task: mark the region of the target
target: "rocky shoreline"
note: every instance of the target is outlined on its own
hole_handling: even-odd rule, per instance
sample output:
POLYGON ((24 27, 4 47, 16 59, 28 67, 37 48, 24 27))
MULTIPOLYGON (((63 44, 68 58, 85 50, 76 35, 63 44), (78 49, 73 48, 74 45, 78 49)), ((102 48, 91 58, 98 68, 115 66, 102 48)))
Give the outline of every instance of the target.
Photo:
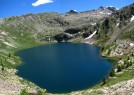
MULTIPOLYGON (((0 69, 0 91, 0 95, 20 95, 20 92, 25 89, 27 89, 25 90, 29 93, 36 93, 37 95, 37 91, 40 90, 44 91, 44 92, 47 90, 44 90, 32 83, 27 81, 27 82, 28 83, 24 82, 21 81, 25 81, 27 80, 25 80, 21 78, 16 75, 17 70, 15 69, 7 69, 7 68, 3 71, 0 69)), ((0 67, 1 68, 3 67, 0 67)))

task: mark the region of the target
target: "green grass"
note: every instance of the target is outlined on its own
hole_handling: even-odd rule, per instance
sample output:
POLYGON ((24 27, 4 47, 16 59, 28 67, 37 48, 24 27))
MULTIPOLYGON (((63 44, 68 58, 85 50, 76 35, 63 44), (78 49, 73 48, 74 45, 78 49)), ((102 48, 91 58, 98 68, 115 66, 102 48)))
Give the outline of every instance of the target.
POLYGON ((31 48, 33 47, 42 45, 46 44, 50 44, 53 42, 40 42, 36 41, 36 39, 32 37, 32 34, 28 32, 24 31, 26 32, 23 31, 23 33, 21 30, 19 31, 16 30, 15 32, 13 29, 2 27, 0 27, 0 31, 1 30, 5 31, 8 35, 9 36, 4 36, 3 35, 4 39, 8 40, 7 39, 9 40, 9 43, 13 43, 13 42, 8 39, 11 39, 16 43, 16 47, 18 48, 14 48, 6 45, 2 43, 1 42, 0 48, 1 52, 0 50, 0 59, 1 59, 3 63, 0 63, 0 65, 5 67, 10 68, 8 69, 14 68, 22 63, 20 58, 16 55, 16 52, 26 49, 31 48), (11 62, 8 61, 10 60, 12 61, 16 64, 12 64, 11 62), (9 58, 9 54, 11 55, 9 58), (22 33, 23 35, 23 36, 21 35, 22 33), (14 38, 15 36, 15 40, 14 38), (4 52, 5 51, 7 52, 4 52))
POLYGON ((29 94, 25 89, 21 91, 23 92, 20 93, 20 95, 29 95, 29 94))
POLYGON ((120 74, 116 74, 114 78, 107 79, 106 84, 102 85, 104 86, 100 85, 103 83, 101 83, 93 87, 92 89, 98 89, 104 87, 109 87, 123 81, 126 81, 134 78, 134 72, 130 71, 122 71, 124 72, 120 74))
POLYGON ((121 74, 116 74, 115 78, 116 76, 116 79, 112 78, 114 79, 110 79, 110 81, 105 85, 103 86, 108 86, 108 87, 117 83, 119 83, 119 82, 128 80, 134 78, 134 72, 130 71, 123 71, 123 73, 121 74))
POLYGON ((134 31, 128 31, 130 32, 126 32, 123 34, 123 38, 125 39, 129 39, 133 41, 134 41, 134 31))
POLYGON ((0 66, 2 66, 6 67, 10 69, 14 68, 18 65, 21 63, 19 62, 21 62, 19 57, 14 55, 15 54, 10 54, 10 57, 9 54, 6 54, 2 52, 0 52, 0 66), (14 63, 16 64, 12 64, 12 62, 14 63))
POLYGON ((99 39, 96 45, 101 45, 101 46, 111 38, 109 37, 104 37, 103 39, 99 39))

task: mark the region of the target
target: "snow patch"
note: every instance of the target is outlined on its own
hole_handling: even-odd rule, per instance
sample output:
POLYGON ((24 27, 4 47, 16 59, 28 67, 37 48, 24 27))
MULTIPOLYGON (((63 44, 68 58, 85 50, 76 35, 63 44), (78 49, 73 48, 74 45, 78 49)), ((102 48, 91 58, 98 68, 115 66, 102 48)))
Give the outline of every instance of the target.
MULTIPOLYGON (((68 33, 65 34, 72 37, 73 37, 73 35, 68 33)), ((79 33, 81 33, 80 31, 79 33)))
POLYGON ((88 37, 84 39, 89 39, 93 37, 97 32, 98 31, 95 31, 88 37))
POLYGON ((134 17, 133 14, 130 20, 132 22, 134 19, 134 17))
POLYGON ((119 26, 119 23, 117 23, 116 26, 119 26))

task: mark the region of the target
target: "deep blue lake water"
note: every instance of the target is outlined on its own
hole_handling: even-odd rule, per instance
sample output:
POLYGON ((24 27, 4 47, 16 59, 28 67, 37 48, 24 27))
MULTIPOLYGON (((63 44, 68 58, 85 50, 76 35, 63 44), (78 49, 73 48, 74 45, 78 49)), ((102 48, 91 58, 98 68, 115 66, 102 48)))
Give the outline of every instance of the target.
POLYGON ((55 44, 51 44, 28 49, 18 52, 19 56, 22 58, 23 64, 17 67, 18 71, 20 71, 16 74, 34 83, 43 88, 47 89, 48 92, 53 93, 66 93, 79 90, 87 89, 95 85, 101 81, 104 77, 108 75, 112 67, 112 66, 105 58, 101 57, 99 53, 100 51, 100 47, 92 46, 82 43, 78 44, 68 43, 59 43, 55 44))

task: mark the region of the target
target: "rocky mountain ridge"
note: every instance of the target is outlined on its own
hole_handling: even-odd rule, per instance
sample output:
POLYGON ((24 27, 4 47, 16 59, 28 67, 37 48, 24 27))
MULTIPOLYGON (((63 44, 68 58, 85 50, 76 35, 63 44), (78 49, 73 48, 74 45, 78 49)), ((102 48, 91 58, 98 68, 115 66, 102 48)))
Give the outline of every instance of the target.
POLYGON ((7 28, 11 28, 13 32, 14 31, 19 31, 21 30, 23 32, 31 32, 34 36, 39 35, 39 38, 44 39, 40 37, 43 33, 45 38, 45 35, 52 36, 53 36, 60 33, 61 32, 63 32, 68 29, 72 28, 76 28, 80 26, 84 26, 95 25, 97 21, 104 18, 109 16, 109 15, 113 12, 107 9, 106 8, 102 9, 99 8, 98 10, 89 11, 77 13, 77 11, 75 14, 69 13, 70 12, 63 14, 53 13, 49 13, 31 14, 23 15, 19 17, 19 16, 12 17, 3 19, 0 19, 1 26, 7 28))

